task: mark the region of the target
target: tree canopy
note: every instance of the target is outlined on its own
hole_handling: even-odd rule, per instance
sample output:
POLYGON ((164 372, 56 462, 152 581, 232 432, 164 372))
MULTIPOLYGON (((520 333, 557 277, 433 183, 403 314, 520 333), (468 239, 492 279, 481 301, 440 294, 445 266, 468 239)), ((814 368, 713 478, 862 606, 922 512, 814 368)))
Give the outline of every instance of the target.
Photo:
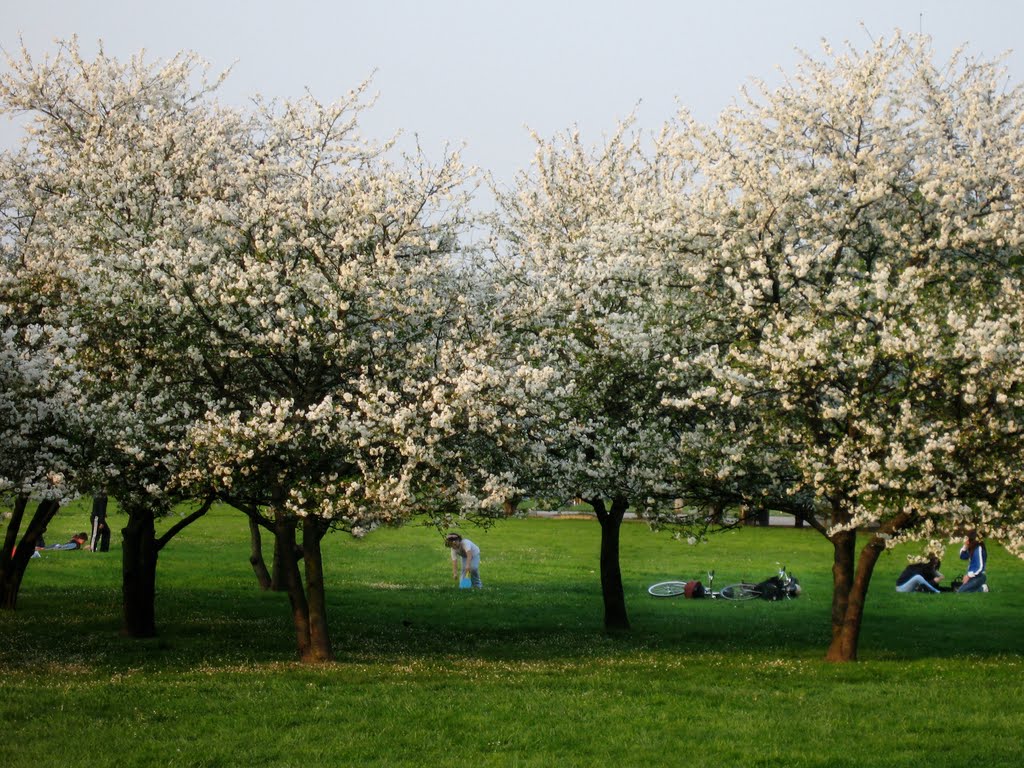
POLYGON ((708 128, 681 123, 670 141, 696 168, 695 183, 684 204, 695 229, 708 234, 701 259, 683 259, 690 286, 709 295, 725 334, 696 357, 675 362, 681 372, 696 367, 711 377, 706 387, 673 398, 683 408, 703 407, 709 419, 686 437, 685 444, 715 458, 705 468, 751 501, 788 501, 823 530, 836 547, 833 655, 855 655, 857 628, 871 568, 879 548, 900 538, 931 538, 980 527, 1018 551, 1021 543, 1020 364, 1022 189, 1024 110, 1019 89, 1006 89, 1001 68, 957 55, 949 64, 937 65, 925 40, 895 37, 864 51, 827 49, 825 60, 806 59, 784 86, 725 112, 717 126, 708 128), (854 574, 854 531, 865 527, 878 530, 854 574))

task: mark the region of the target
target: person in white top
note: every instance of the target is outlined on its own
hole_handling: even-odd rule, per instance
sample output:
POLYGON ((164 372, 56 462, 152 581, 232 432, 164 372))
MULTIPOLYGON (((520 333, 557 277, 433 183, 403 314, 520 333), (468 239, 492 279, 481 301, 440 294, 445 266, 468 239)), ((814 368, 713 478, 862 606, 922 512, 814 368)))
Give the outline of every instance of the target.
POLYGON ((482 583, 479 572, 480 562, 480 550, 478 546, 468 539, 456 533, 451 533, 445 536, 445 543, 451 550, 451 555, 453 576, 457 582, 463 575, 471 578, 473 588, 482 588, 482 583))

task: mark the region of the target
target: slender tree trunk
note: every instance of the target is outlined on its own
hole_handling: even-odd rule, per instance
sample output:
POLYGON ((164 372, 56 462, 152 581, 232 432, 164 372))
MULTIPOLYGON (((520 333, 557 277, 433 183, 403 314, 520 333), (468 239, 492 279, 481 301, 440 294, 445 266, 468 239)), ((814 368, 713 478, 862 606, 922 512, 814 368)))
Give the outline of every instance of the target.
POLYGON ((711 508, 710 521, 715 524, 722 524, 725 514, 725 506, 721 503, 714 503, 711 508))
POLYGON ((296 638, 298 657, 303 661, 311 660, 312 646, 308 603, 297 561, 296 532, 297 525, 295 520, 275 511, 275 534, 277 553, 280 560, 280 569, 284 588, 289 598, 296 638))
POLYGON ((47 526, 59 509, 59 502, 48 500, 40 501, 24 535, 18 541, 18 536, 29 500, 27 496, 19 496, 15 501, 14 509, 4 537, 3 550, 0 554, 0 609, 15 610, 22 580, 29 561, 34 553, 37 540, 45 533, 47 526))
POLYGON ((249 519, 250 541, 251 547, 249 561, 254 571, 259 585, 262 590, 283 591, 284 580, 277 551, 277 536, 274 534, 273 576, 267 566, 264 557, 261 527, 266 527, 273 535, 275 530, 274 525, 261 514, 258 506, 229 498, 226 501, 234 507, 245 514, 249 519))
POLYGON ((255 518, 250 516, 249 521, 251 544, 251 551, 249 560, 257 579, 260 588, 265 591, 272 589, 272 579, 263 557, 262 546, 262 539, 259 522, 255 518))
POLYGON ((148 638, 156 636, 155 611, 155 586, 158 551, 155 529, 155 518, 152 506, 127 506, 128 522, 123 530, 122 571, 123 623, 121 632, 124 636, 136 638, 148 638))
POLYGON ((10 519, 7 526, 0 554, 0 605, 3 609, 14 610, 16 606, 17 597, 27 561, 23 565, 17 557, 18 536, 28 503, 28 498, 24 496, 18 496, 15 500, 10 519))
POLYGON ((309 654, 305 661, 314 662, 325 662, 334 660, 327 619, 326 598, 321 547, 321 541, 326 531, 323 521, 316 517, 308 516, 303 520, 303 553, 305 566, 310 642, 309 654))
MULTIPOLYGON (((281 539, 275 535, 271 567, 271 581, 270 590, 278 592, 287 591, 288 579, 283 559, 281 555, 281 539)), ((294 540, 292 544, 294 549, 294 540)))
MULTIPOLYGON (((11 611, 15 610, 22 580, 34 547, 35 541, 31 541, 30 546, 19 546, 18 536, 29 499, 25 496, 19 496, 15 501, 11 519, 8 525, 3 545, 3 551, 0 555, 0 608, 11 611)), ((25 535, 21 542, 25 542, 29 537, 25 535)))
POLYGON ((832 626, 832 640, 826 655, 827 661, 856 661, 856 643, 860 626, 860 617, 851 612, 851 595, 854 583, 856 539, 856 531, 842 531, 830 537, 834 550, 833 573, 832 626))
POLYGON ((630 626, 627 614, 621 572, 619 550, 621 524, 628 505, 628 500, 623 497, 615 497, 609 510, 602 499, 589 500, 597 515, 601 528, 600 574, 604 604, 604 625, 606 630, 628 630, 630 626))

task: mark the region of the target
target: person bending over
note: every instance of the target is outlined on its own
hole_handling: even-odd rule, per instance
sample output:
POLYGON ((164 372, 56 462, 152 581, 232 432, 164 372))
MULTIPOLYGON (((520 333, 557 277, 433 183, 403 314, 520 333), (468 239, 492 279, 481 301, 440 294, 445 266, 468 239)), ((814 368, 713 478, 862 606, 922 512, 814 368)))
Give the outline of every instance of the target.
POLYGON ((942 580, 943 576, 938 569, 941 564, 936 555, 931 554, 926 562, 909 564, 901 573, 896 582, 896 591, 904 593, 918 591, 937 593, 941 591, 938 587, 938 583, 942 580))
POLYGON ((478 589, 482 587, 479 571, 480 561, 480 549, 473 542, 457 533, 450 533, 445 538, 445 543, 451 550, 453 576, 457 582, 462 574, 471 578, 472 586, 478 589))

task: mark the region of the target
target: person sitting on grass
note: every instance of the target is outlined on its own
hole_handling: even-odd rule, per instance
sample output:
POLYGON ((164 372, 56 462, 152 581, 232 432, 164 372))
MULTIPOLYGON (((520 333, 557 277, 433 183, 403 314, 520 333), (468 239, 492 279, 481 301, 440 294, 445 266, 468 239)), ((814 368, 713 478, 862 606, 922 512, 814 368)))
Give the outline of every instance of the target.
POLYGON ((987 551, 984 543, 978 536, 976 530, 970 530, 960 552, 959 559, 969 561, 966 575, 962 584, 957 591, 962 593, 979 592, 988 592, 986 569, 987 563, 987 551))
POLYGON ((942 580, 943 576, 938 569, 941 563, 935 554, 930 554, 925 562, 917 562, 909 564, 900 574, 896 582, 896 591, 902 593, 919 591, 924 592, 937 593, 941 591, 938 587, 938 582, 942 580))

